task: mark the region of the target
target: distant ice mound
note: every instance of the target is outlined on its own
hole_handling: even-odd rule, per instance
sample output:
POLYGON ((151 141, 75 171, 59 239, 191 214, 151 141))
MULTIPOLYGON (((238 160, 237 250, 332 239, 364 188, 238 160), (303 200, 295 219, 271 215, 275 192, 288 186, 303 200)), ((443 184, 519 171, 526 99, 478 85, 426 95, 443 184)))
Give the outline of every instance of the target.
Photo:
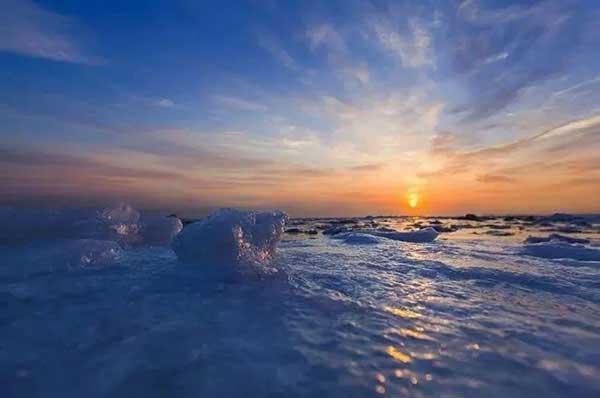
POLYGON ((416 243, 426 243, 433 242, 440 234, 432 227, 422 229, 408 232, 393 231, 395 232, 388 231, 370 230, 361 230, 355 231, 363 234, 367 234, 394 240, 416 243))
POLYGON ((376 244, 381 243, 381 238, 378 237, 371 234, 350 232, 346 232, 344 233, 340 233, 333 236, 334 239, 338 239, 348 244, 357 245, 361 245, 376 244))
POLYGON ((257 265, 266 265, 274 255, 276 246, 284 231, 287 216, 281 212, 267 212, 245 211, 233 209, 220 209, 199 222, 190 224, 173 240, 172 247, 179 259, 184 262, 217 266, 221 267, 234 266, 242 264, 257 265))
POLYGON ((583 261, 600 261, 600 250, 597 248, 589 247, 577 244, 571 244, 555 240, 546 242, 531 244, 526 244, 523 249, 524 254, 545 259, 569 259, 583 261))

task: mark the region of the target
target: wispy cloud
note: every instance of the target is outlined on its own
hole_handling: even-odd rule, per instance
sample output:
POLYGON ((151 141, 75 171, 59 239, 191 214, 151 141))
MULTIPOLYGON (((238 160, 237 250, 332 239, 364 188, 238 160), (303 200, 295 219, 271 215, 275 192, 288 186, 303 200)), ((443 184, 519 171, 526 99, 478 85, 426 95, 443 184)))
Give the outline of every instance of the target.
POLYGON ((296 61, 283 46, 280 40, 271 34, 264 32, 258 33, 258 39, 259 45, 272 55, 274 59, 278 61, 286 67, 292 70, 298 70, 299 67, 296 61))
POLYGON ((349 170, 351 171, 366 172, 370 172, 379 171, 384 168, 385 165, 381 163, 373 163, 369 164, 364 164, 356 166, 350 167, 349 170))
POLYGON ((314 50, 320 47, 325 47, 336 53, 345 53, 347 49, 346 43, 343 37, 331 24, 324 23, 309 27, 306 34, 309 41, 310 48, 314 50))
POLYGON ((174 101, 168 98, 160 98, 155 101, 155 105, 159 107, 166 108, 174 108, 176 105, 174 101))
POLYGON ((431 35, 424 26, 415 20, 410 21, 408 28, 405 32, 401 32, 395 29, 390 21, 378 19, 372 22, 371 27, 381 45, 395 56, 399 58, 404 66, 416 68, 426 65, 434 65, 434 60, 431 35))
POLYGON ((0 15, 0 50, 28 56, 47 59, 55 61, 90 64, 96 64, 104 62, 100 57, 91 56, 84 51, 76 38, 76 25, 73 20, 42 8, 29 0, 3 0, 2 5, 2 11, 0 15))
POLYGON ((503 175, 485 174, 480 176, 476 179, 480 182, 485 183, 492 183, 490 184, 499 183, 512 183, 516 180, 512 177, 507 176, 503 175))
POLYGON ((509 5, 497 7, 484 7, 483 2, 468 0, 462 2, 458 9, 457 18, 450 27, 446 44, 453 52, 452 61, 454 70, 467 86, 473 97, 462 109, 464 121, 473 122, 493 116, 519 100, 528 92, 550 79, 561 76, 568 67, 572 58, 568 55, 576 52, 583 40, 582 30, 588 24, 585 17, 577 20, 573 17, 580 12, 580 7, 569 2, 547 1, 524 5, 509 5), (552 59, 552 62, 543 62, 542 59, 552 59))
POLYGON ((245 111, 250 111, 263 112, 269 109, 265 104, 258 102, 239 97, 234 96, 220 95, 216 95, 213 99, 217 102, 232 108, 245 111))
MULTIPOLYGON (((455 144, 454 137, 448 134, 435 137, 431 143, 431 153, 434 158, 441 160, 440 166, 437 170, 419 173, 420 177, 427 178, 447 177, 462 174, 476 173, 482 170, 490 171, 484 175, 480 175, 477 180, 484 183, 503 182, 510 182, 504 177, 511 177, 516 174, 536 174, 544 177, 550 169, 555 175, 560 170, 568 172, 581 163, 581 157, 586 155, 590 151, 594 154, 600 144, 600 116, 593 116, 589 118, 572 121, 541 132, 502 144, 489 146, 471 150, 460 150, 455 144), (561 159, 560 163, 556 162, 557 158, 561 159), (552 164, 557 167, 551 169, 552 164)), ((579 172, 590 171, 589 165, 584 169, 579 172)))

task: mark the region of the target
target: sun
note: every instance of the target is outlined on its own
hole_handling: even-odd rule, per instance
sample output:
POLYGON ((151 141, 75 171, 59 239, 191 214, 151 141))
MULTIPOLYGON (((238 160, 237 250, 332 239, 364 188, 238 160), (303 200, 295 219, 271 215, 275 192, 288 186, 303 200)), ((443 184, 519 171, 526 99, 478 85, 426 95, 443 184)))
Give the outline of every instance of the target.
POLYGON ((414 208, 415 208, 418 206, 419 200, 419 194, 414 192, 408 194, 408 203, 409 207, 414 208))

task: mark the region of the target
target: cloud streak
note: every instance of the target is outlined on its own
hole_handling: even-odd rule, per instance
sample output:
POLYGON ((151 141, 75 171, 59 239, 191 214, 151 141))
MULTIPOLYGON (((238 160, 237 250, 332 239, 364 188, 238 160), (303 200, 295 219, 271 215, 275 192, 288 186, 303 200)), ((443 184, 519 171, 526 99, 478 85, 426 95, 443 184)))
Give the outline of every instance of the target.
POLYGON ((45 10, 29 0, 4 0, 2 4, 2 11, 0 15, 0 50, 38 58, 64 62, 88 64, 98 64, 104 62, 101 58, 88 55, 81 47, 75 37, 76 27, 74 21, 61 15, 45 10))

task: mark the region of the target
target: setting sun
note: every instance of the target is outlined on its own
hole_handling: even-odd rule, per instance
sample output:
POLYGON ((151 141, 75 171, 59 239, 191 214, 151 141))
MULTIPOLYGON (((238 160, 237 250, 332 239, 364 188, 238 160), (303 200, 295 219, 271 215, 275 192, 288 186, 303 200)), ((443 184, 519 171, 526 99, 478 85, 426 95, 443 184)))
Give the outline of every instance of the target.
POLYGON ((416 208, 419 202, 419 194, 417 193, 409 193, 408 198, 408 203, 411 208, 416 208))

